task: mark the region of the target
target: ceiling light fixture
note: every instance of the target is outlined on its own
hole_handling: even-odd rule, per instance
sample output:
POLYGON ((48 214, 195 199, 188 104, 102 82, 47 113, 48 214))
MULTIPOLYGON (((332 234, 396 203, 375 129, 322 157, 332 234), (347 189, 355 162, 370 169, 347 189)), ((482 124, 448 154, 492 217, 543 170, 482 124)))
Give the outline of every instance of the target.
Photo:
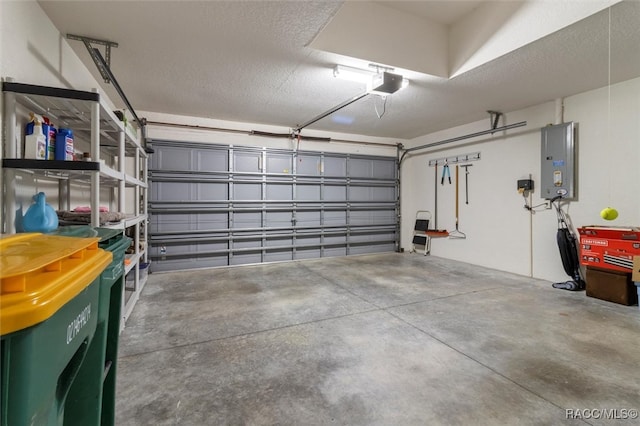
POLYGON ((334 68, 334 77, 345 80, 365 84, 369 93, 378 94, 385 96, 405 88, 409 85, 409 80, 398 74, 392 74, 393 68, 378 66, 374 65, 375 71, 371 70, 366 70, 339 65, 334 68))
POLYGON ((336 65, 333 73, 335 77, 344 80, 356 82, 364 84, 370 83, 373 77, 376 73, 373 71, 354 68, 340 65, 336 65))

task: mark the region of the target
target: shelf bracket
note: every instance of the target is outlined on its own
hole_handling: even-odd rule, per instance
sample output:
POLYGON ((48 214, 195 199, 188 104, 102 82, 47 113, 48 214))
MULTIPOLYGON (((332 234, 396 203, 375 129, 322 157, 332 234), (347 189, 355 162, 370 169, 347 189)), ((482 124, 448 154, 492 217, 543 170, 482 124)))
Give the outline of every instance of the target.
POLYGON ((96 39, 88 37, 70 34, 66 34, 66 38, 72 40, 82 41, 87 49, 90 55, 97 67, 105 83, 110 83, 111 81, 107 72, 97 58, 92 44, 105 46, 105 62, 110 70, 111 47, 118 47, 118 43, 114 42, 96 39))

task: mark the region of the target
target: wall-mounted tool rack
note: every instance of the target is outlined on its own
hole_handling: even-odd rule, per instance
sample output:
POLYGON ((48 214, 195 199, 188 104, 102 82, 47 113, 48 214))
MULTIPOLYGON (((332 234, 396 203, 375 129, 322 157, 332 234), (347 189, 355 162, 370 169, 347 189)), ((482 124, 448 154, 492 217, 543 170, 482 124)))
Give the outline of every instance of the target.
POLYGON ((478 161, 481 157, 480 152, 474 152, 474 153, 458 155, 454 156, 446 157, 435 159, 430 160, 428 164, 431 167, 438 165, 439 166, 446 164, 454 164, 464 162, 478 161))

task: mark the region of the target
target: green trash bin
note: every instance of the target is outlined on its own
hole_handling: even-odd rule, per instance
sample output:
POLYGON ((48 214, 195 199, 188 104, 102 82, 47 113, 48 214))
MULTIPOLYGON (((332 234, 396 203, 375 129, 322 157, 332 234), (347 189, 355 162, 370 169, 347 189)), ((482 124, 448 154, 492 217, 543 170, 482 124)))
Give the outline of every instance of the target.
POLYGON ((62 425, 65 417, 65 401, 93 340, 98 320, 100 275, 112 260, 112 254, 98 247, 97 238, 74 238, 36 234, 21 234, 0 237, 0 372, 1 376, 0 421, 1 426, 42 425, 62 425))
POLYGON ((69 392, 66 403, 64 425, 113 425, 115 420, 115 391, 117 356, 120 326, 122 296, 124 283, 124 261, 126 249, 130 246, 132 240, 124 235, 122 230, 103 228, 93 228, 86 226, 60 227, 58 232, 79 237, 96 234, 99 239, 99 247, 112 253, 114 259, 101 274, 99 297, 98 322, 94 338, 87 351, 86 358, 69 392))

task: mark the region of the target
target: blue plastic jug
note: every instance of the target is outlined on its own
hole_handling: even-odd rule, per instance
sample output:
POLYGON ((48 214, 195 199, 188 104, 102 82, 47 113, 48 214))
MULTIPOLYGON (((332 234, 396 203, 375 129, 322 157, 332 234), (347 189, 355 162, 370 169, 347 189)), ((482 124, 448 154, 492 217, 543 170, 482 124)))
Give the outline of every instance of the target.
POLYGON ((22 226, 25 232, 37 232, 46 233, 56 230, 58 226, 58 217, 54 209, 50 205, 46 203, 45 193, 41 192, 33 196, 34 203, 29 207, 22 220, 22 226))
POLYGON ((70 129, 59 128, 56 134, 55 145, 54 152, 55 150, 55 160, 69 161, 73 161, 74 150, 73 133, 70 129))

